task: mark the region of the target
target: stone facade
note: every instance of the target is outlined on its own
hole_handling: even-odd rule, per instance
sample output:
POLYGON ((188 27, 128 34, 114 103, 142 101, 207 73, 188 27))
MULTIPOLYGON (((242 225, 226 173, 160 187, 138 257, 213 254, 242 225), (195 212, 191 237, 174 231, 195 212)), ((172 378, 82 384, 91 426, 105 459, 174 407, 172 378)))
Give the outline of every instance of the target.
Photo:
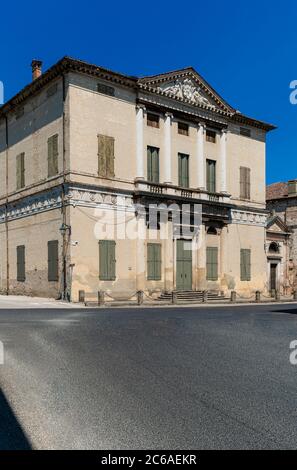
POLYGON ((295 190, 295 181, 284 183, 276 183, 267 187, 267 209, 274 215, 278 216, 284 225, 289 230, 290 234, 288 245, 288 256, 287 260, 288 282, 289 288, 292 292, 297 289, 297 193, 295 190), (291 186, 294 190, 290 190, 291 186))
POLYGON ((34 81, 0 109, 0 287, 2 292, 70 298, 77 302, 80 289, 91 294, 104 289, 110 296, 127 297, 140 290, 153 295, 178 289, 178 276, 187 278, 187 287, 193 290, 237 291, 248 296, 256 290, 268 291, 266 254, 264 250, 267 213, 265 207, 265 150, 266 134, 274 127, 244 116, 229 105, 191 68, 156 76, 139 79, 122 75, 76 60, 65 58, 34 81), (109 280, 100 278, 99 243, 103 238, 115 242, 115 276, 109 280), (104 175, 98 170, 98 136, 106 136, 113 141, 114 163, 112 174, 104 175), (178 239, 183 221, 177 222, 173 214, 184 206, 190 215, 191 232, 181 237, 191 243, 191 256, 185 256, 189 262, 179 259, 178 239), (160 275, 154 280, 148 276, 148 243, 160 244, 160 275), (49 280, 48 242, 58 240, 58 278, 49 280), (158 149, 159 160, 158 181, 151 181, 148 174, 147 147, 158 149), (48 177, 49 139, 57 135, 57 172, 48 177), (150 205, 161 206, 167 217, 154 227, 148 222, 150 205), (181 188, 178 154, 186 155, 188 164, 188 185, 181 188), (20 245, 25 247, 25 279, 18 280, 17 249, 20 245), (241 167, 250 170, 249 198, 241 196, 241 167), (24 153, 24 186, 17 190, 18 171, 16 167, 16 156, 24 153), (241 258, 243 250, 250 252, 250 273, 246 278, 242 273, 241 258), (215 163, 215 190, 210 190, 207 171, 208 159, 215 163), (216 276, 210 274, 209 247, 216 253, 216 276), (200 217, 198 225, 192 222, 197 205, 200 217), (156 118, 156 125, 149 125, 150 114, 156 118))

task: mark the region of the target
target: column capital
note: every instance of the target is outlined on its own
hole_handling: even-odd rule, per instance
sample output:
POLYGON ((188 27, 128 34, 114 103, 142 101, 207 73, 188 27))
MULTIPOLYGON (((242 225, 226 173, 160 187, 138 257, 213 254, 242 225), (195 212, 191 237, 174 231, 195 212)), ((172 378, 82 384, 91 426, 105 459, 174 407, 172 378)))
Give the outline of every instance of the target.
POLYGON ((202 127, 205 132, 206 128, 206 123, 204 122, 198 122, 197 127, 197 128, 199 131, 202 127))
POLYGON ((146 110, 146 109, 145 105, 141 104, 136 104, 136 110, 139 111, 137 110, 142 110, 144 113, 146 110))
POLYGON ((225 128, 221 130, 221 135, 226 135, 230 132, 228 128, 225 128))
POLYGON ((173 115, 172 113, 168 112, 166 112, 165 115, 166 118, 170 118, 172 120, 174 116, 173 115))

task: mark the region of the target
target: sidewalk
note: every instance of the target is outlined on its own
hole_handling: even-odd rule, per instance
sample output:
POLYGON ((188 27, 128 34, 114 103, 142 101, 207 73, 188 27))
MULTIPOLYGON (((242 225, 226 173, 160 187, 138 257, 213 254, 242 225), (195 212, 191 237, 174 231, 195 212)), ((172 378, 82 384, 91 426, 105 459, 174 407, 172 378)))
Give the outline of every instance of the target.
POLYGON ((27 296, 8 295, 0 295, 0 309, 37 309, 43 308, 47 309, 72 308, 85 308, 84 305, 71 303, 64 301, 59 301, 54 299, 48 298, 31 297, 27 296))

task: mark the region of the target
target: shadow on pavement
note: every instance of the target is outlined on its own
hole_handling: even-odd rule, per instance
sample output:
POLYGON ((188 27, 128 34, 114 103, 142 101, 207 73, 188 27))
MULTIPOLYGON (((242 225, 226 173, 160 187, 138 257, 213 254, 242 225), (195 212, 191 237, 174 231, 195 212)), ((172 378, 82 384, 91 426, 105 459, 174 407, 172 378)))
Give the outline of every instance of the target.
POLYGON ((279 313, 283 313, 292 314, 296 315, 297 313, 297 309, 295 308, 291 309, 283 309, 273 310, 274 312, 279 313))
POLYGON ((0 389, 0 450, 30 450, 31 446, 13 412, 2 391, 0 389))

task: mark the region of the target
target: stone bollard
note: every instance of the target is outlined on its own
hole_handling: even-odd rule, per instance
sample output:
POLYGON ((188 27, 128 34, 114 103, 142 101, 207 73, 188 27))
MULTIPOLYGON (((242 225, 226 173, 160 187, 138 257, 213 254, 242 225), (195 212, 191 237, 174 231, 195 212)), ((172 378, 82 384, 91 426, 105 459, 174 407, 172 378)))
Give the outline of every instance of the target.
POLYGON ((100 306, 104 305, 104 291, 98 291, 98 306, 100 306))
POLYGON ((280 299, 280 293, 277 289, 275 292, 275 300, 279 301, 280 299))
POLYGON ((203 301, 205 304, 208 300, 208 291, 203 291, 203 301))
POLYGON ((236 298, 237 296, 236 291, 231 291, 231 302, 236 302, 236 298))
POLYGON ((261 292, 260 291, 256 291, 255 296, 255 300, 256 302, 260 302, 261 298, 261 292))
POLYGON ((79 301, 80 303, 84 303, 85 301, 85 291, 83 290, 79 290, 79 301))
POLYGON ((143 291, 138 291, 137 294, 137 303, 138 305, 142 305, 143 303, 144 298, 144 294, 143 291))
POLYGON ((172 295, 172 304, 177 304, 177 292, 174 292, 173 290, 172 295))
POLYGON ((297 291, 296 289, 293 293, 293 299, 296 300, 297 300, 297 291))

